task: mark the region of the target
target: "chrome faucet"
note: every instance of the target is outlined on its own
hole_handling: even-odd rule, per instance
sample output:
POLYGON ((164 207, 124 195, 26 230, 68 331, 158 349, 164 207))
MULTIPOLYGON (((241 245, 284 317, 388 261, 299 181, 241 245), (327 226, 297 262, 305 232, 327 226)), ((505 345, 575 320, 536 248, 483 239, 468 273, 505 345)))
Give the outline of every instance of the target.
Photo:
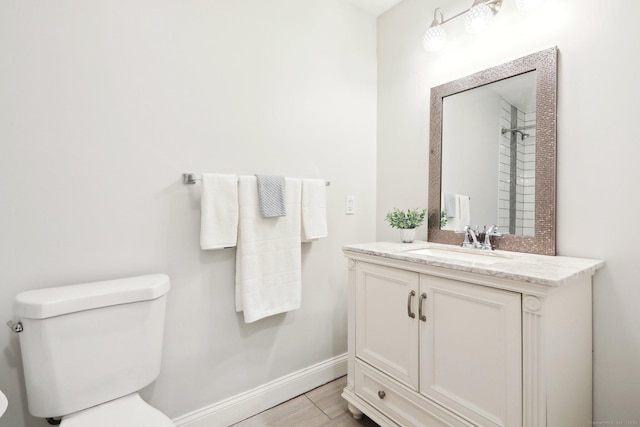
POLYGON ((477 238, 478 232, 477 227, 475 230, 471 228, 471 226, 467 225, 462 228, 465 235, 464 240, 461 247, 470 248, 476 248, 480 249, 483 245, 479 242, 477 238))
POLYGON ((491 241, 491 237, 498 237, 503 235, 499 232, 497 225, 490 226, 488 230, 484 227, 485 231, 483 232, 484 236, 484 240, 482 243, 478 240, 478 236, 480 236, 477 225, 475 229, 468 225, 463 227, 462 233, 465 235, 464 240, 461 246, 467 248, 471 248, 484 250, 488 250, 490 251, 494 249, 491 241))
POLYGON ((485 239, 483 245, 482 244, 484 250, 494 250, 493 246, 491 242, 491 237, 499 237, 503 235, 498 230, 498 229, 497 225, 493 224, 485 233, 485 239))

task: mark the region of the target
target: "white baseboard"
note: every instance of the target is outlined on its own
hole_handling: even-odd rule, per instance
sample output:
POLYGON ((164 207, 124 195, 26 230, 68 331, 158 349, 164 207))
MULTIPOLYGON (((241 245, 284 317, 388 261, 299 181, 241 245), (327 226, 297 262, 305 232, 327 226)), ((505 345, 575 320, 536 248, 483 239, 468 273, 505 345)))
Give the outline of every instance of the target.
POLYGON ((275 380, 250 390, 179 417, 173 420, 177 427, 226 427, 245 419, 288 400, 321 385, 347 374, 347 354, 345 353, 275 380))

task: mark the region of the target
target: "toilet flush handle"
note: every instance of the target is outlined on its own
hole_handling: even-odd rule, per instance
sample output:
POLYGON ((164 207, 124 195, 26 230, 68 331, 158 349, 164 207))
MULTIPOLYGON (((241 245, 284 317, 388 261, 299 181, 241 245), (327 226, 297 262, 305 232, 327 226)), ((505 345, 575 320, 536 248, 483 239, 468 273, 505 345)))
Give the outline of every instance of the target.
POLYGON ((23 327, 22 323, 18 321, 17 323, 11 320, 10 320, 5 324, 15 333, 19 333, 23 331, 23 327))

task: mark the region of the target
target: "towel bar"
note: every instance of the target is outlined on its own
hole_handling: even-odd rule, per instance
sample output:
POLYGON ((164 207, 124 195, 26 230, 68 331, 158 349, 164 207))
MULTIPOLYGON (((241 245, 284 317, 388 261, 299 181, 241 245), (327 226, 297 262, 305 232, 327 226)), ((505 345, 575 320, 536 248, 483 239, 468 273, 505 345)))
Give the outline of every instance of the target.
MULTIPOLYGON (((197 175, 196 173, 184 173, 182 174, 183 180, 183 184, 188 185, 195 184, 197 180, 202 180, 202 177, 197 175)), ((325 181, 325 186, 330 186, 330 181, 325 181)))

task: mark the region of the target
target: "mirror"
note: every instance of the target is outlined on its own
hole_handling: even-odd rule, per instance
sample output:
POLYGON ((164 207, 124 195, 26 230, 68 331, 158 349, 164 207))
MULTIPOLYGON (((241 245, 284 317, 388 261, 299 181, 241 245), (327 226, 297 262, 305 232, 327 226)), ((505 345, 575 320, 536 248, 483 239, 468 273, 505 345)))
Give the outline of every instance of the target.
POLYGON ((555 255, 555 208, 557 49, 551 48, 431 89, 430 171, 429 194, 429 222, 428 241, 459 245, 464 237, 456 232, 466 225, 490 226, 496 224, 503 236, 495 238, 495 249, 551 255, 555 255))
POLYGON ((443 98, 442 123, 441 200, 441 228, 452 231, 461 230, 464 225, 481 224, 489 226, 496 224, 503 233, 518 235, 534 236, 535 188, 535 104, 536 70, 449 96, 443 98))

